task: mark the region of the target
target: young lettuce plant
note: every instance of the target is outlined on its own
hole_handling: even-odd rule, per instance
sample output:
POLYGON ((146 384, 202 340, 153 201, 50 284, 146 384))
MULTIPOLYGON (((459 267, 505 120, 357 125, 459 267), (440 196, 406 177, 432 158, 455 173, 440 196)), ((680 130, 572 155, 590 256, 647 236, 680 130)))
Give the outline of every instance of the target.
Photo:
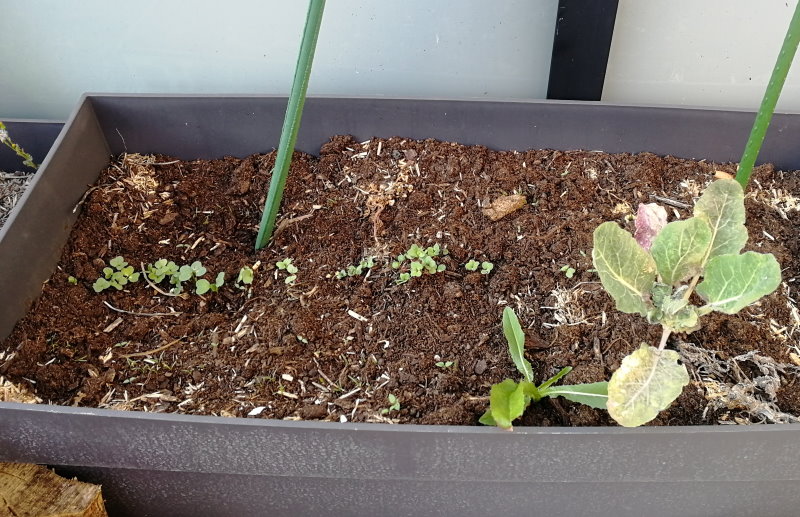
POLYGON ((255 273, 253 268, 249 266, 243 266, 240 270, 236 279, 234 283, 235 287, 241 289, 245 289, 247 285, 252 285, 254 278, 255 273))
POLYGON ((290 258, 287 258, 275 263, 277 269, 284 271, 287 275, 284 280, 284 283, 288 285, 295 285, 296 280, 299 269, 292 263, 294 259, 290 258))
POLYGON ((666 210, 654 204, 640 205, 635 224, 635 237, 612 221, 601 224, 594 232, 593 262, 605 289, 615 301, 617 310, 627 313, 638 313, 651 323, 662 325, 662 335, 658 348, 645 344, 624 359, 608 384, 608 409, 611 416, 623 426, 634 427, 650 421, 677 398, 690 380, 685 366, 678 363, 679 353, 664 349, 672 332, 689 333, 699 328, 699 318, 713 311, 734 314, 776 289, 781 281, 780 267, 773 255, 752 252, 740 253, 748 238, 745 222, 744 194, 741 186, 734 180, 718 180, 709 185, 695 205, 693 217, 666 224, 666 210), (690 303, 694 291, 704 301, 705 305, 697 306, 690 303))
POLYGON ((586 384, 552 386, 571 371, 572 367, 565 367, 555 375, 538 386, 534 384, 531 364, 524 358, 524 334, 514 311, 507 306, 503 312, 503 329, 509 348, 511 358, 524 379, 518 383, 510 378, 490 387, 490 407, 478 422, 487 425, 493 425, 512 431, 512 422, 523 414, 532 401, 537 402, 545 397, 556 397, 561 396, 571 401, 581 403, 595 408, 606 409, 606 396, 607 382, 601 382, 586 384))

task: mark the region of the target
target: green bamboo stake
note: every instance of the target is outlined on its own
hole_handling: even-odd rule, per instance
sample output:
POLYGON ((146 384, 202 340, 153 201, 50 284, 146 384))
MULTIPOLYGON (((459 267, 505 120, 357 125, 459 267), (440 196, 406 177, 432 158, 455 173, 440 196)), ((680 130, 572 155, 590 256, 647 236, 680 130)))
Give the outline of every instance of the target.
POLYGON ((325 4, 325 0, 310 0, 305 26, 291 91, 283 126, 275 165, 273 169, 270 187, 261 220, 255 247, 257 250, 263 248, 271 239, 280 205, 296 141, 313 61, 314 54, 322 19, 325 4))
POLYGON ((753 126, 737 171, 736 179, 743 189, 747 187, 753 168, 786 78, 800 42, 800 2, 798 2, 793 16, 791 20, 780 52, 753 126))

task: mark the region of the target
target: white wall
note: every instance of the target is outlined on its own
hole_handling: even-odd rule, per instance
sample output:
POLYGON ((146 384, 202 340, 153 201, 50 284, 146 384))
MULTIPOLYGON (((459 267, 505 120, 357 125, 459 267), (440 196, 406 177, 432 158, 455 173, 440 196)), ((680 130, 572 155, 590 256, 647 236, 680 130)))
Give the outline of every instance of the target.
MULTIPOLYGON (((754 108, 759 105, 779 51, 797 0, 620 0, 603 95, 603 101, 633 103, 697 105, 754 108)), ((796 58, 785 85, 777 110, 800 110, 800 58, 796 58)))
MULTIPOLYGON (((82 92, 271 93, 288 93, 308 2, 297 0, 230 0, 226 2, 207 0, 26 0, 22 1, 0 0, 0 117, 65 118, 82 92)), ((310 94, 447 97, 542 98, 546 96, 557 0, 390 0, 328 0, 309 89, 310 94)))

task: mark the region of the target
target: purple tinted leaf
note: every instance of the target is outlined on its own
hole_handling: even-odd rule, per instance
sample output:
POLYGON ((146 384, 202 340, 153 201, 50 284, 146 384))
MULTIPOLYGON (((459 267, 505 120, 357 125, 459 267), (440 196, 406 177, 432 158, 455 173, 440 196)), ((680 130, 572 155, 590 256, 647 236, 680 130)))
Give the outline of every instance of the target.
POLYGON ((635 232, 634 236, 638 244, 644 249, 649 251, 654 239, 667 224, 667 213, 665 209, 659 205, 654 203, 647 204, 639 204, 635 221, 635 232))

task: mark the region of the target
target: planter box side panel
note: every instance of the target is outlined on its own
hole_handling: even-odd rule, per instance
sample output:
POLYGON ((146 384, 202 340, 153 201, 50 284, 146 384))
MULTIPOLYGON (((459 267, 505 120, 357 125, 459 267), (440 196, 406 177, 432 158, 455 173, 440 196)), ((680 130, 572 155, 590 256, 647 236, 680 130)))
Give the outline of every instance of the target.
POLYGON ((125 498, 109 497, 105 502, 110 514, 126 517, 159 517, 167 507, 173 517, 248 515, 295 516, 303 515, 371 517, 377 515, 417 517, 439 516, 482 517, 488 515, 537 516, 654 517, 706 517, 711 515, 791 517, 800 503, 800 496, 794 481, 715 483, 693 481, 668 483, 640 482, 616 483, 590 482, 562 483, 535 480, 505 483, 487 482, 447 482, 408 480, 324 479, 188 473, 179 476, 161 471, 145 471, 118 469, 57 468, 57 473, 102 485, 105 494, 125 494, 125 498))
POLYGON ((68 127, 56 140, 54 152, 49 154, 32 181, 30 186, 12 211, 7 222, 0 231, 0 291, 8 302, 0 305, 0 340, 5 338, 41 292, 41 286, 52 274, 77 217, 73 210, 91 184, 95 182, 101 170, 107 165, 109 152, 90 103, 84 100, 68 122, 68 127))
POLYGON ((401 426, 236 419, 0 403, 0 461, 7 461, 147 470, 291 477, 388 480, 409 479, 449 482, 507 482, 540 478, 545 471, 550 482, 634 482, 638 481, 669 482, 687 481, 742 482, 775 479, 800 481, 796 454, 787 454, 794 444, 800 425, 762 426, 750 429, 727 427, 573 429, 519 428, 512 433, 484 427, 401 426), (770 458, 756 463, 752 458, 770 458), (502 470, 486 466, 503 465, 502 470))

